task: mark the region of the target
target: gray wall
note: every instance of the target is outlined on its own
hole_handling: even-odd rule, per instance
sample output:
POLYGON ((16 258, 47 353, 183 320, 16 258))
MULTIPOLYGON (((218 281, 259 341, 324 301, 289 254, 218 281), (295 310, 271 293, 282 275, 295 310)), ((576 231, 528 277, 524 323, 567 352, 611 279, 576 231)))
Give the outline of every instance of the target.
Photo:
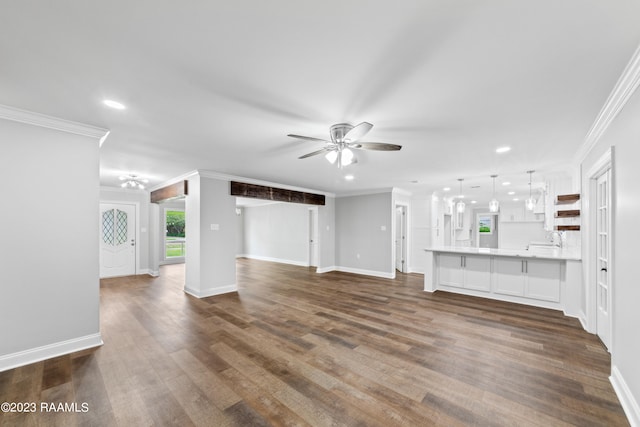
POLYGON ((336 198, 336 255, 338 267, 342 269, 394 275, 395 271, 392 258, 393 241, 392 236, 393 225, 392 220, 393 207, 392 202, 392 193, 387 193, 336 198), (385 228, 384 232, 381 227, 385 228))
POLYGON ((99 325, 99 267, 98 236, 99 201, 99 151, 97 139, 0 119, 0 140, 2 144, 2 165, 0 172, 6 209, 0 209, 0 223, 4 224, 0 254, 0 270, 2 274, 0 289, 0 316, 2 327, 0 331, 0 371, 18 363, 22 364, 100 344, 99 325))
MULTIPOLYGON (((609 147, 614 146, 613 167, 613 203, 612 222, 614 226, 612 231, 614 260, 611 274, 613 275, 612 294, 613 315, 612 320, 613 327, 611 355, 613 369, 618 371, 624 381, 636 404, 640 404, 640 369, 637 364, 640 359, 640 341, 638 337, 638 327, 640 323, 640 311, 638 307, 640 300, 640 286, 638 286, 638 242, 640 242, 640 229, 638 221, 640 217, 640 169, 638 165, 640 157, 640 94, 636 89, 635 93, 582 164, 582 192, 588 188, 587 172, 609 147)), ((587 251, 587 237, 592 231, 588 222, 583 219, 583 258, 589 255, 587 251)), ((586 280, 589 293, 593 285, 586 280)), ((588 201, 583 200, 583 208, 589 206, 588 201)), ((589 271, 584 271, 585 277, 589 277, 589 271)), ((590 266, 595 269, 593 261, 590 266)))
POLYGON ((245 207, 243 212, 244 222, 244 255, 248 257, 300 265, 308 265, 309 205, 290 203, 273 203, 265 205, 245 207))

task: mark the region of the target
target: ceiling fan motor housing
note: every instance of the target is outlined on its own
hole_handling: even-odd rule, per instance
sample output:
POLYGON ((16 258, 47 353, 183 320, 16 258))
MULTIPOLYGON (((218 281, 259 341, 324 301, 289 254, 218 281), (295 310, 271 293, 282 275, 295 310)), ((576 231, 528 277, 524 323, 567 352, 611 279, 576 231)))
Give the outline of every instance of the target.
POLYGON ((344 123, 339 123, 341 124, 336 124, 330 127, 330 134, 332 142, 336 143, 340 143, 344 142, 344 137, 354 126, 344 123))

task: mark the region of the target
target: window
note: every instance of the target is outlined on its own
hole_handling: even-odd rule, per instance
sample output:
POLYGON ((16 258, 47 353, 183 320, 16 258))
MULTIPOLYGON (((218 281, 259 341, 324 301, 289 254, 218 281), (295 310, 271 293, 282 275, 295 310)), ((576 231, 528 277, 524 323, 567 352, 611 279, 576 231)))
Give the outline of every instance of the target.
POLYGON ((183 258, 185 255, 185 245, 186 241, 185 226, 185 212, 182 210, 171 210, 167 209, 165 212, 165 259, 178 258, 183 258))

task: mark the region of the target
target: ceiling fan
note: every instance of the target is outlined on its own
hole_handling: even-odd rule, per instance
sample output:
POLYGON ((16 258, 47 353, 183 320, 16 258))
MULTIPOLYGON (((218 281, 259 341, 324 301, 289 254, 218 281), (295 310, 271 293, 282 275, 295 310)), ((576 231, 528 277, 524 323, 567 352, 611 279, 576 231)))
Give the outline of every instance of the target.
POLYGON ((352 149, 372 150, 381 151, 399 151, 403 146, 393 144, 372 142, 360 142, 359 140, 367 134, 371 129, 373 125, 367 122, 363 122, 355 126, 344 123, 336 124, 330 127, 330 141, 318 138, 292 134, 286 136, 305 140, 322 142, 326 144, 322 149, 300 156, 299 159, 303 159, 321 154, 325 154, 325 158, 332 164, 338 163, 339 167, 346 166, 357 162, 352 149))

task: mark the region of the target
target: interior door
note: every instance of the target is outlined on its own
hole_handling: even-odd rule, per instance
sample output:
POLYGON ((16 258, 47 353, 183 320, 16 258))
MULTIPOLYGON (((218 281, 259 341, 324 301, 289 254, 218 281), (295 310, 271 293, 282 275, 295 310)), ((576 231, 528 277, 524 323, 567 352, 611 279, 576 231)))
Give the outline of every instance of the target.
POLYGON ((396 206, 396 229, 395 238, 396 258, 395 262, 397 270, 401 272, 405 272, 405 257, 406 227, 406 221, 405 206, 396 206))
POLYGON ((596 183, 597 187, 596 196, 597 203, 596 250, 597 257, 596 266, 597 270, 596 275, 596 305, 597 303, 596 326, 597 334, 605 346, 610 350, 611 340, 611 283, 610 279, 611 275, 610 248, 611 244, 610 239, 610 204, 611 200, 610 191, 610 170, 608 170, 598 178, 596 183))
POLYGON ((119 204, 100 204, 100 277, 110 277, 131 275, 135 274, 136 252, 135 247, 136 243, 135 236, 135 205, 119 204))
POLYGON ((318 256, 317 231, 317 210, 313 209, 309 209, 309 266, 312 267, 317 267, 318 263, 317 260, 318 256))

